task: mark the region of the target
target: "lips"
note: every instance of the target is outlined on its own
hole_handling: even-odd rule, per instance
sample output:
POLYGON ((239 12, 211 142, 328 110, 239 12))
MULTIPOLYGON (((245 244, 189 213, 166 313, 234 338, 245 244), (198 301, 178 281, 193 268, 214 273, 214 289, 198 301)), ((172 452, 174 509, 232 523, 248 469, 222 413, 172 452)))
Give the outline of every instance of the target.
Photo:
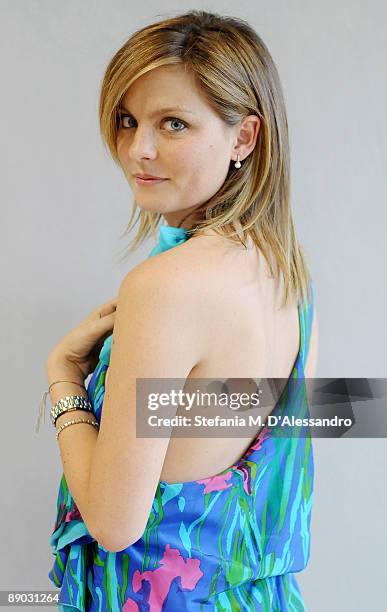
POLYGON ((143 180, 166 180, 165 178, 148 174, 135 174, 136 178, 139 178, 143 180))
POLYGON ((138 186, 149 186, 154 185, 161 184, 167 181, 169 179, 157 177, 153 177, 152 175, 136 175, 135 179, 138 186))

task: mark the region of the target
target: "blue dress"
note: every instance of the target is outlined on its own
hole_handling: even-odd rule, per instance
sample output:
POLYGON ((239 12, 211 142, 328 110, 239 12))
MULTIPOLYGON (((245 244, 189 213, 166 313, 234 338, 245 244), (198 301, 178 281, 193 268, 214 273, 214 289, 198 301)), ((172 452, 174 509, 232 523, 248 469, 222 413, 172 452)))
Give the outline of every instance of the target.
MULTIPOLYGON (((59 610, 144 612, 249 611, 274 612, 306 610, 295 575, 304 569, 310 557, 310 527, 313 492, 314 464, 310 432, 300 428, 297 433, 287 437, 279 435, 276 426, 263 428, 249 448, 236 463, 215 476, 198 480, 170 484, 160 480, 145 530, 140 540, 118 553, 107 551, 89 533, 62 475, 58 493, 56 522, 50 541, 55 559, 48 578, 61 590, 59 610)), ((309 303, 298 303, 300 327, 300 343, 298 355, 285 389, 271 414, 308 417, 309 413, 304 376, 313 316, 313 284, 309 303)), ((104 395, 104 381, 109 364, 112 335, 104 343, 98 364, 88 383, 87 390, 96 419, 100 421, 104 395)), ((159 241, 148 256, 153 256, 186 241, 187 235, 183 228, 160 226, 159 241)), ((141 495, 141 481, 137 489, 141 495)))

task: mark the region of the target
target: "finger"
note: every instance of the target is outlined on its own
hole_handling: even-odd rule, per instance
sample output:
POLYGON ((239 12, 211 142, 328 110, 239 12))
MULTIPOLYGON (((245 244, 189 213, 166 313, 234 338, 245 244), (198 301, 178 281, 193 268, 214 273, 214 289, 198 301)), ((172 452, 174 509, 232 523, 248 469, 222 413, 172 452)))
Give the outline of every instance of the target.
POLYGON ((100 318, 95 318, 91 323, 93 326, 94 333, 98 331, 98 336, 99 336, 108 331, 112 329, 115 323, 115 319, 116 313, 112 312, 113 313, 107 314, 100 318))
POLYGON ((97 313, 98 314, 100 318, 105 316, 116 310, 118 299, 118 297, 116 297, 95 309, 95 313, 97 313))
POLYGON ((105 308, 100 310, 97 316, 97 318, 101 319, 105 319, 105 318, 110 316, 111 315, 115 315, 116 313, 117 312, 115 307, 113 308, 114 307, 110 308, 106 307, 105 308))
POLYGON ((109 306, 104 306, 99 308, 98 310, 98 314, 99 318, 105 317, 106 316, 114 312, 115 314, 116 310, 116 306, 115 305, 111 305, 109 306))

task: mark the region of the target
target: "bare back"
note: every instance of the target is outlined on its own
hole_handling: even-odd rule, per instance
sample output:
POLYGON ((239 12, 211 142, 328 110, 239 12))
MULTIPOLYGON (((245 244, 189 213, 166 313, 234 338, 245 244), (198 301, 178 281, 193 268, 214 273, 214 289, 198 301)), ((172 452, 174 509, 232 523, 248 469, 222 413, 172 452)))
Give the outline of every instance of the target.
MULTIPOLYGON (((296 300, 290 299, 285 308, 280 308, 283 297, 283 282, 269 277, 268 265, 261 253, 250 242, 248 251, 238 245, 234 245, 214 235, 194 237, 178 248, 185 249, 184 258, 193 258, 202 265, 203 280, 206 284, 205 298, 206 320, 198 331, 201 335, 203 349, 201 361, 191 370, 188 378, 282 378, 287 379, 291 373, 300 348, 299 315, 296 300)), ((253 442, 261 429, 257 428, 252 438, 171 438, 160 478, 169 483, 183 482, 205 478, 219 473, 235 463, 253 442)), ((317 351, 317 327, 314 321, 309 354, 305 370, 306 376, 314 376, 317 351)))

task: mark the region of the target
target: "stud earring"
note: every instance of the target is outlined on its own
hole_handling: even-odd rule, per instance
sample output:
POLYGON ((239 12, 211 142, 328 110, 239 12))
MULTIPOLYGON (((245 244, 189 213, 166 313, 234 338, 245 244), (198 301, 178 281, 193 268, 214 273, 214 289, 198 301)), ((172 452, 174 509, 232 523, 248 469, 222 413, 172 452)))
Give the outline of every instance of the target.
POLYGON ((241 166, 241 162, 239 160, 239 154, 237 154, 237 159, 234 165, 236 169, 237 168, 240 168, 241 166))

